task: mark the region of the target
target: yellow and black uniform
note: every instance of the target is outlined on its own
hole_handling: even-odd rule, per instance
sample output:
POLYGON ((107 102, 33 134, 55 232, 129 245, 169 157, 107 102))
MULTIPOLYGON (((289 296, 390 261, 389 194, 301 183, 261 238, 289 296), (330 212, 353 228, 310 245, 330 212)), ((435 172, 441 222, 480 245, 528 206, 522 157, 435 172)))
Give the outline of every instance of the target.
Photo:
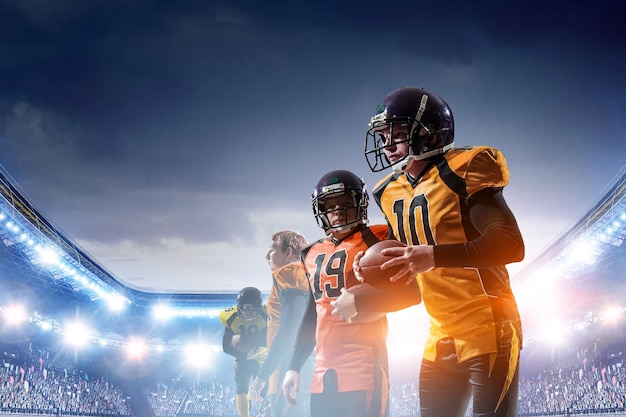
POLYGON ((508 184, 509 172, 503 154, 496 149, 487 147, 454 148, 430 163, 417 179, 404 172, 394 172, 383 179, 373 188, 373 196, 383 212, 395 238, 410 245, 434 245, 435 268, 417 276, 425 307, 431 318, 431 326, 424 352, 419 388, 430 394, 421 396, 422 416, 460 415, 458 409, 465 405, 454 401, 471 394, 470 378, 474 379, 473 370, 480 367, 482 380, 474 388, 474 415, 480 415, 477 409, 491 410, 484 413, 492 413, 497 409, 507 416, 508 403, 516 401, 517 393, 508 391, 511 386, 516 391, 519 353, 522 338, 520 317, 504 264, 521 260, 524 251, 522 238, 514 218, 502 196, 502 188, 508 184), (461 372, 468 372, 468 379, 458 378, 461 372))
POLYGON ((267 341, 267 327, 268 317, 267 306, 263 305, 256 319, 252 321, 244 319, 238 311, 238 306, 233 306, 220 311, 220 321, 225 327, 223 338, 223 351, 234 357, 234 374, 237 398, 237 406, 241 416, 249 416, 249 408, 248 391, 251 379, 255 377, 265 356, 263 353, 266 349, 267 341), (237 334, 240 338, 239 349, 232 345, 232 340, 237 334), (248 354, 258 348, 261 352, 252 359, 248 359, 248 354))

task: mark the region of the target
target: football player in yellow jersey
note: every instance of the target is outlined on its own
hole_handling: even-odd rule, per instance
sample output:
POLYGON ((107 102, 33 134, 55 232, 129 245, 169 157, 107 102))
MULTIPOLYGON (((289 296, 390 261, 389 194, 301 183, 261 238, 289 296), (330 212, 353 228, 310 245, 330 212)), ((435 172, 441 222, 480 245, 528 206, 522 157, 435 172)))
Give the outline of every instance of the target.
POLYGON ((308 244, 306 238, 297 231, 285 230, 273 234, 271 244, 266 256, 272 274, 273 282, 267 304, 270 319, 268 323, 268 354, 250 388, 249 392, 251 400, 261 402, 263 389, 269 384, 272 417, 309 417, 309 390, 313 361, 313 356, 308 362, 306 379, 300 390, 295 407, 288 404, 278 385, 283 380, 288 364, 289 356, 309 300, 309 282, 300 259, 300 253, 308 244))
POLYGON ((255 377, 266 355, 268 314, 266 305, 263 304, 261 291, 254 287, 246 287, 239 292, 237 298, 237 305, 225 309, 220 312, 220 321, 225 327, 223 338, 223 351, 234 357, 234 375, 236 387, 236 405, 240 417, 250 417, 250 402, 248 396, 248 391, 251 379, 255 377))
MULTIPOLYGON (((499 150, 486 146, 454 148, 454 120, 449 106, 442 98, 422 88, 404 87, 389 93, 378 106, 366 134, 365 156, 373 173, 391 167, 393 171, 375 185, 372 193, 396 238, 408 244, 406 248, 387 248, 382 252, 395 258, 384 263, 387 268, 397 265, 404 267, 391 280, 396 280, 410 272, 417 279, 426 309, 431 318, 431 327, 424 351, 420 374, 420 397, 421 417, 464 416, 471 397, 474 416, 517 416, 519 354, 522 344, 521 321, 505 265, 523 260, 524 243, 515 218, 505 201, 502 190, 509 182, 509 172, 504 156, 499 150)), ((358 256, 354 266, 358 276, 358 256)))

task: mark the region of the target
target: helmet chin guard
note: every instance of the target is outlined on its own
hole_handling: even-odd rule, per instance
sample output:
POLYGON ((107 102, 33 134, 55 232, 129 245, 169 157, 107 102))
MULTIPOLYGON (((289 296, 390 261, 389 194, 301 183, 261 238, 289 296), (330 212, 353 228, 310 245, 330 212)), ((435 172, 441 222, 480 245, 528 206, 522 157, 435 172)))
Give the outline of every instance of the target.
POLYGON ((431 158, 437 155, 442 154, 446 152, 454 147, 454 141, 442 147, 417 155, 412 155, 412 149, 409 150, 409 154, 403 159, 392 164, 392 168, 394 172, 402 172, 407 170, 410 166, 412 162, 431 158))
MULTIPOLYGON (((330 224, 326 213, 322 213, 318 219, 318 225, 324 229, 326 235, 330 235, 333 233, 338 232, 349 231, 353 229, 362 224, 367 224, 368 220, 366 219, 358 218, 352 221, 347 221, 343 224, 334 226, 330 224)), ((347 218, 347 214, 348 210, 353 208, 357 206, 350 207, 345 207, 342 209, 345 213, 344 218, 347 218)))

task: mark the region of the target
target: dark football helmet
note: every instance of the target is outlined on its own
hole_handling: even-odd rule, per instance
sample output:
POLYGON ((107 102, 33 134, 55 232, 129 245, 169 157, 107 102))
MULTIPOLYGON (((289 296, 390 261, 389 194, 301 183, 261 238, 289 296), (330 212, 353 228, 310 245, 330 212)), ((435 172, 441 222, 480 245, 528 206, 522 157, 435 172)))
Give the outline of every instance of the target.
POLYGON ((262 294, 260 290, 254 287, 245 287, 238 293, 237 302, 238 313, 243 320, 247 322, 253 322, 257 319, 261 312, 262 306, 262 294))
POLYGON ((367 211, 369 199, 364 181, 350 171, 342 170, 335 170, 326 174, 320 179, 313 192, 312 197, 312 206, 315 218, 319 226, 328 234, 335 231, 349 230, 361 224, 368 224, 367 211), (339 209, 344 210, 346 222, 345 224, 332 226, 328 218, 328 213, 338 209, 326 208, 326 200, 331 197, 341 196, 346 195, 350 196, 352 200, 352 204, 339 209), (356 219, 349 219, 348 214, 348 209, 357 208, 357 214, 356 219))
POLYGON ((394 171, 402 171, 406 170, 411 161, 427 159, 446 152, 454 146, 454 124, 453 115, 449 106, 442 98, 422 88, 414 87, 405 87, 395 90, 386 96, 376 109, 376 113, 370 120, 365 143, 365 157, 372 172, 378 172, 391 166, 394 171), (394 143, 408 142, 408 153, 406 157, 392 164, 384 153, 386 136, 382 134, 387 129, 389 137, 393 137, 393 131, 396 126, 408 126, 408 135, 399 142, 394 143))

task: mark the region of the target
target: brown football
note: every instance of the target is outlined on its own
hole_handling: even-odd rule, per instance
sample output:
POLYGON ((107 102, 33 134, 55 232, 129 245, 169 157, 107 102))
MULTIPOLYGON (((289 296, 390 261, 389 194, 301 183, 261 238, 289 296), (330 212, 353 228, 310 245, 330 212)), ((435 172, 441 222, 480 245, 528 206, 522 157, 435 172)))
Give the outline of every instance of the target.
POLYGON ((392 247, 407 246, 403 242, 392 240, 385 240, 376 243, 367 249, 359 261, 361 269, 361 275, 365 283, 382 290, 396 288, 405 285, 406 280, 402 279, 390 283, 389 278, 399 271, 399 267, 394 267, 383 270, 379 269, 382 264, 393 257, 383 255, 381 251, 386 248, 392 247))

